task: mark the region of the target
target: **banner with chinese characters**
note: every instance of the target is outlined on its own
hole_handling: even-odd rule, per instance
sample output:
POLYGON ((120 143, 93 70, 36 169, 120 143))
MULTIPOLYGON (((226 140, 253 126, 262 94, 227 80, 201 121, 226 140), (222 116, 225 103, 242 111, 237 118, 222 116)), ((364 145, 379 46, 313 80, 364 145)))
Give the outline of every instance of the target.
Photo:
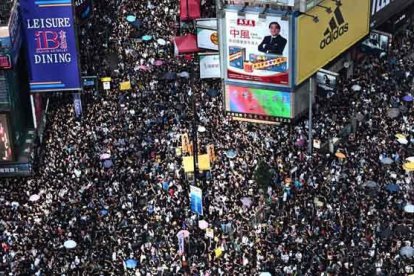
POLYGON ((226 73, 225 78, 228 80, 238 80, 251 82, 271 84, 281 86, 289 86, 289 59, 290 45, 289 41, 290 33, 290 22, 288 18, 282 19, 282 15, 272 14, 268 14, 261 16, 257 13, 253 13, 245 12, 245 16, 239 16, 237 10, 226 10, 225 17, 224 40, 225 42, 224 49, 226 73))
POLYGON ((220 78, 220 58, 218 53, 216 54, 199 54, 200 66, 200 77, 201 79, 212 78, 220 78))
POLYGON ((76 38, 75 32, 73 8, 71 0, 21 0, 20 2, 24 29, 26 36, 27 55, 30 66, 30 92, 37 92, 77 90, 82 90, 82 87, 80 79, 76 38))

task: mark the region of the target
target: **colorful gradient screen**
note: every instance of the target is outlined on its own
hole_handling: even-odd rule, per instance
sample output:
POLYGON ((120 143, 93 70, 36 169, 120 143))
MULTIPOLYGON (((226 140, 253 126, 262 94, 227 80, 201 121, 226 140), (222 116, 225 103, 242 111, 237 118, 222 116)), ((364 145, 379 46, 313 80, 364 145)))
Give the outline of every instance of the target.
POLYGON ((231 85, 226 85, 226 111, 230 112, 252 114, 275 117, 291 118, 291 94, 288 92, 284 92, 276 90, 272 90, 252 88, 243 87, 231 85))

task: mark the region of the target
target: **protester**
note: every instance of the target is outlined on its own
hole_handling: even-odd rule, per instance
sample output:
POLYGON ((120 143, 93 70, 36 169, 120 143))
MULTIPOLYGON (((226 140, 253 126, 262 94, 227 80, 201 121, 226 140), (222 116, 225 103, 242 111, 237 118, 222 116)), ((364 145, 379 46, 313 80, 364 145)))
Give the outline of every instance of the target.
MULTIPOLYGON (((401 99, 412 91, 412 27, 405 33, 395 37, 393 50, 387 57, 368 57, 356 65, 354 79, 340 82, 338 92, 328 99, 321 99, 315 109, 314 136, 324 143, 340 135, 340 131, 353 121, 356 132, 349 137, 344 136, 336 147, 346 158, 337 158, 333 152, 315 149, 310 157, 307 153, 306 140, 308 133, 306 118, 292 125, 269 126, 233 121, 224 115, 221 84, 197 79, 198 65, 196 59, 174 57, 171 39, 176 33, 177 0, 150 1, 95 1, 94 15, 80 31, 82 68, 85 74, 112 77, 111 89, 87 92, 82 97, 84 114, 80 120, 75 118, 70 94, 52 96, 43 151, 45 155, 35 176, 27 179, 3 180, 0 185, 0 229, 1 255, 0 270, 6 275, 255 275, 266 271, 274 275, 408 275, 413 271, 414 260, 400 255, 402 246, 411 246, 413 241, 413 217, 402 209, 414 199, 411 176, 402 169, 403 161, 413 154, 412 139, 412 103, 401 99), (197 123, 207 129, 198 135, 200 152, 206 152, 206 145, 214 144, 217 160, 213 162, 210 174, 199 174, 198 184, 203 190, 204 215, 198 217, 190 211, 189 183, 183 169, 182 158, 176 154, 176 148, 181 146, 181 134, 188 133, 191 140, 193 112, 189 90, 196 96, 197 123), (264 187, 255 182, 254 173, 261 161, 265 161, 273 171, 272 185, 264 187), (182 229, 190 232, 184 243, 184 253, 180 254, 177 233, 182 229), (166 72, 190 72, 190 78, 162 79, 166 72), (139 31, 124 19, 130 13, 143 21, 139 31), (209 237, 198 225, 200 219, 207 221, 215 237, 209 237), (125 92, 118 89, 119 82, 130 80, 133 88, 125 92), (153 36, 151 41, 142 41, 132 38, 138 32, 153 36), (386 114, 390 107, 399 108, 401 115, 390 119, 386 114), (399 133, 405 134, 409 143, 401 144, 394 136, 399 133), (211 88, 219 90, 221 94, 214 98, 206 93, 211 88), (126 261, 131 259, 137 261, 136 268, 128 268, 126 261), (228 158, 225 153, 230 149, 237 151, 235 158, 228 158), (68 250, 65 241, 76 241, 76 246, 68 250), (387 188, 389 183, 398 185, 398 192, 387 188), (165 47, 156 43, 159 37, 167 41, 165 47), (388 156, 393 163, 384 165, 381 161, 388 156), (372 188, 365 185, 368 180, 373 181, 372 188), (157 60, 163 61, 161 66, 154 65, 157 60), (358 91, 352 87, 357 84, 362 88, 358 91), (298 171, 293 175, 289 172, 296 167, 298 171)), ((205 17, 214 17, 213 1, 208 1, 207 9, 202 9, 205 17)))

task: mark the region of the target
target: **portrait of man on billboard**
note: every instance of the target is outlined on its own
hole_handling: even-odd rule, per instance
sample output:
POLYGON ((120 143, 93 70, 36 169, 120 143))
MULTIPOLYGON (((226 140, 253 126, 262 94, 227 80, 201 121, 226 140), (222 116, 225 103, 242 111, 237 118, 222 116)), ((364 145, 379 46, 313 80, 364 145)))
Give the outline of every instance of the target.
POLYGON ((281 28, 279 23, 275 22, 271 22, 269 25, 270 36, 265 36, 263 40, 259 45, 258 47, 258 51, 268 54, 282 55, 285 47, 287 43, 287 39, 286 39, 280 35, 280 32, 281 28))

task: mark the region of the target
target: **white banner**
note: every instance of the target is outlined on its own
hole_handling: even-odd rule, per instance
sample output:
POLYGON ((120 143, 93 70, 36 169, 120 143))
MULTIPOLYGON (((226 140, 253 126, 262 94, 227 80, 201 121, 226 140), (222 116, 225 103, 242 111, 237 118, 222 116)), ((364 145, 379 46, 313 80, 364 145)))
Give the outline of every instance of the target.
POLYGON ((110 88, 110 82, 103 82, 103 89, 105 90, 109 90, 110 88))
POLYGON ((198 48, 200 48, 218 51, 218 42, 219 44, 218 38, 218 34, 216 30, 205 29, 201 28, 197 28, 197 44, 198 48))
POLYGON ((201 79, 210 78, 220 78, 220 59, 219 54, 213 54, 211 55, 199 55, 200 63, 200 77, 201 79))

